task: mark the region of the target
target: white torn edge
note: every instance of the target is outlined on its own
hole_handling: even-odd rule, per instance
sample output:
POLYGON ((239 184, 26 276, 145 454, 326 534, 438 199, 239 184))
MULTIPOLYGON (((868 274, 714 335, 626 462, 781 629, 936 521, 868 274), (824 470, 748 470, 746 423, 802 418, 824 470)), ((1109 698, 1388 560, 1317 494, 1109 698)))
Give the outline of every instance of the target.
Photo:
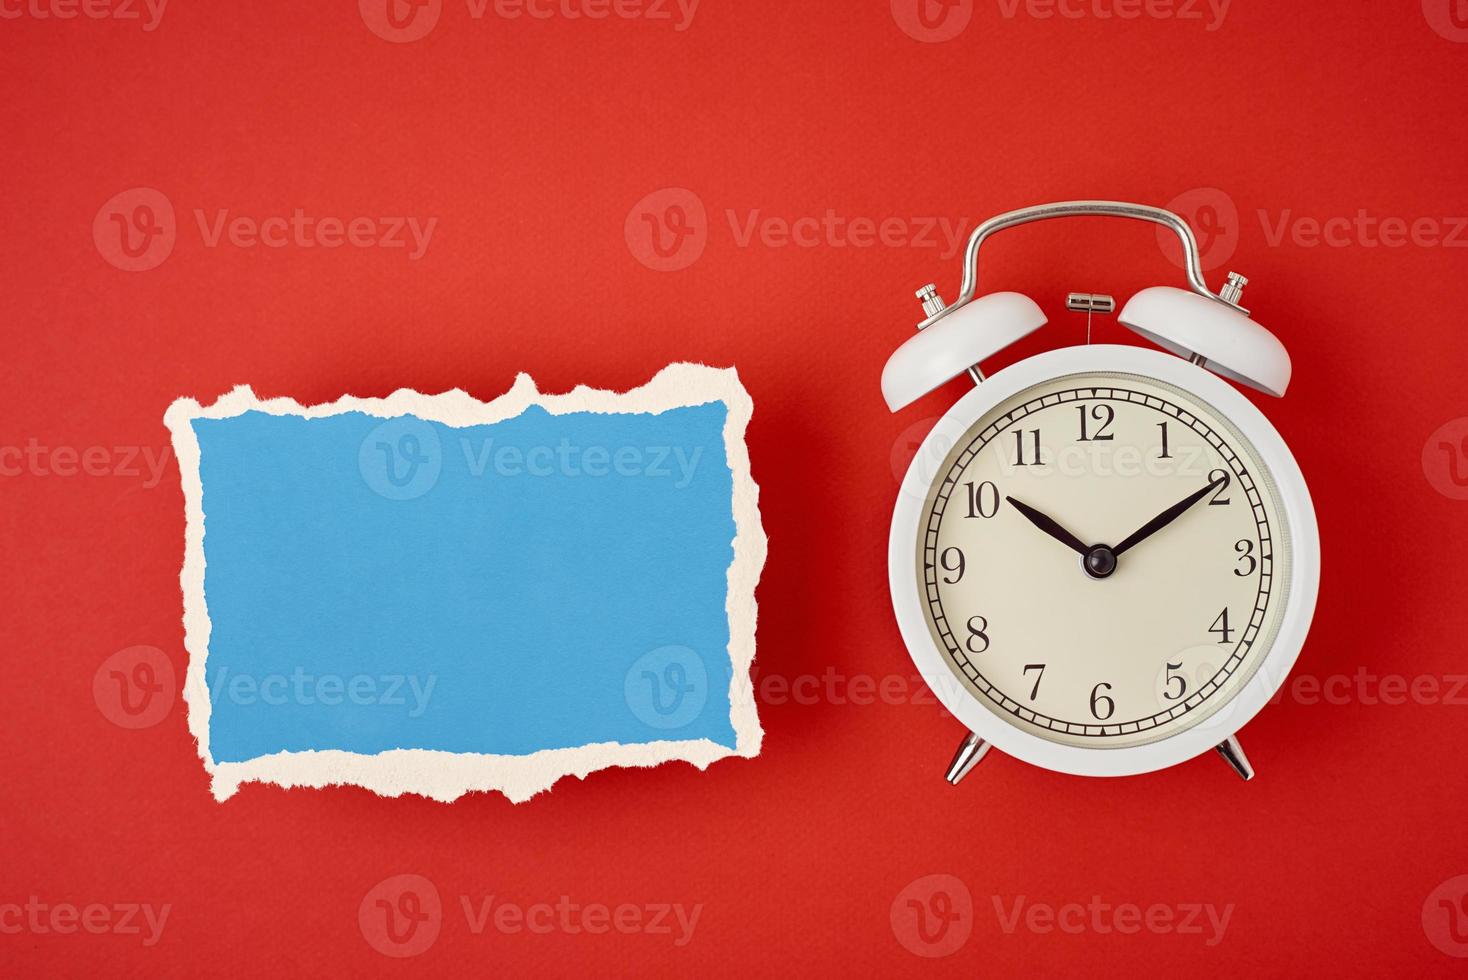
POLYGON ((184 691, 189 724, 217 800, 228 799, 247 781, 273 783, 289 788, 351 784, 388 796, 414 793, 447 803, 473 791, 498 791, 518 804, 569 776, 579 777, 610 767, 645 767, 681 760, 701 768, 728 756, 751 758, 759 753, 762 737, 749 673, 754 659, 757 610, 755 590, 768 550, 744 436, 754 407, 735 370, 679 362, 665 367, 645 385, 622 393, 579 386, 565 395, 542 395, 528 374, 519 374, 508 393, 486 403, 458 389, 432 396, 403 388, 384 398, 345 397, 328 404, 304 406, 289 398, 259 399, 248 385, 237 387, 206 408, 191 398, 176 399, 165 415, 180 473, 186 509, 185 556, 181 574, 186 649, 189 655, 184 691), (483 425, 517 416, 534 404, 554 415, 573 413, 655 413, 717 401, 726 404, 725 452, 733 476, 734 556, 728 571, 727 610, 732 672, 729 694, 735 749, 705 739, 669 740, 628 745, 612 742, 541 751, 523 756, 402 749, 371 755, 339 750, 282 752, 241 762, 216 763, 209 748, 210 695, 206 673, 211 624, 204 596, 204 520, 199 448, 192 420, 229 418, 250 412, 318 418, 353 412, 384 418, 411 416, 456 427, 483 425))

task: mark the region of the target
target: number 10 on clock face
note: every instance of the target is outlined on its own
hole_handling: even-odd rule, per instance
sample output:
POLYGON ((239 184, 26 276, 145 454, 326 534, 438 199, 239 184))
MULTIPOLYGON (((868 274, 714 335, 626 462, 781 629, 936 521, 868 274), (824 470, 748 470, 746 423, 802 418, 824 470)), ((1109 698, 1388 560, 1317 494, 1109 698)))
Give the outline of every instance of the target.
POLYGON ((1094 373, 1068 376, 1027 388, 986 413, 959 438, 939 469, 921 510, 917 546, 918 592, 927 627, 956 680, 1003 721, 1053 742, 1096 748, 1142 745, 1208 722, 1255 673, 1274 639, 1286 600, 1291 545, 1273 480, 1255 449, 1230 422, 1206 404, 1171 385, 1134 375, 1094 373))

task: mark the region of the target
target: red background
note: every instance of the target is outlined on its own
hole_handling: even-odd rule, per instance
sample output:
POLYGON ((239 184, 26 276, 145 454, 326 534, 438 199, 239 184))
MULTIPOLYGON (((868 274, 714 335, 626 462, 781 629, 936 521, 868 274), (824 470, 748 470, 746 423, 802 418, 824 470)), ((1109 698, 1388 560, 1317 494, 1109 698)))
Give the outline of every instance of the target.
MULTIPOLYGON (((666 20, 473 17, 455 0, 421 41, 389 44, 350 3, 171 4, 154 32, 127 21, 42 18, 7 0, 0 39, 7 93, 0 108, 0 331, 4 331, 0 445, 166 447, 163 410, 181 394, 211 400, 237 382, 311 402, 409 387, 497 396, 524 370, 546 390, 635 386, 672 360, 737 366, 757 405, 749 440, 771 552, 759 592, 759 677, 906 678, 914 674, 888 609, 884 546, 901 448, 963 390, 958 382, 894 417, 878 395, 879 369, 920 316, 911 290, 932 278, 953 298, 959 262, 936 247, 740 247, 726 215, 977 220, 1025 204, 1087 196, 1166 204, 1190 188, 1217 187, 1238 209, 1235 268, 1252 278, 1244 300, 1291 348, 1297 377, 1285 400, 1258 399, 1297 454, 1316 499, 1325 556, 1319 609, 1296 676, 1463 674, 1468 503, 1455 499, 1432 433, 1468 411, 1462 302, 1466 252, 1439 245, 1270 241, 1281 217, 1447 219, 1464 214, 1466 45, 1436 30, 1416 0, 1368 4, 1235 2, 1217 31, 1205 19, 1035 16, 983 1, 952 41, 922 44, 900 29, 886 2, 703 1, 687 31, 666 20), (266 216, 438 216, 422 259, 388 248, 206 247, 193 212, 266 216), (155 270, 125 273, 110 263, 92 220, 112 196, 135 186, 159 190, 177 210, 177 246, 155 270), (656 272, 638 260, 624 227, 635 203, 665 186, 690 189, 707 208, 707 250, 685 270, 656 272)), ((880 973, 1299 972, 1445 974, 1458 967, 1423 931, 1428 894, 1467 868, 1468 705, 1378 702, 1370 686, 1326 704, 1287 694, 1242 732, 1260 777, 1244 786, 1214 757, 1122 781, 1065 777, 993 755, 957 790, 940 778, 962 729, 936 705, 770 696, 760 758, 595 774, 520 806, 482 794, 447 805, 350 789, 291 791, 255 785, 214 803, 178 699, 160 724, 133 732, 111 724, 93 701, 92 677, 107 656, 140 643, 163 649, 182 678, 182 498, 172 463, 163 479, 24 472, 0 478, 4 543, 0 902, 172 904, 159 944, 124 935, 0 934, 0 973, 15 975, 339 973, 766 973, 844 968, 880 973), (457 896, 519 902, 703 904, 691 943, 660 935, 471 934, 457 896), (1235 905, 1226 936, 1003 931, 993 901, 1235 905), (442 935, 416 959, 379 956, 358 927, 357 906, 377 882, 402 872, 427 876, 444 899, 442 935), (945 960, 920 960, 888 920, 893 901, 916 878, 953 874, 974 896, 970 938, 945 960)), ((985 252, 985 287, 1028 290, 1052 313, 1052 325, 988 365, 1083 340, 1084 322, 1060 309, 1067 290, 1129 293, 1181 277, 1145 226, 1084 220, 1011 231, 985 252)), ((1096 339, 1131 342, 1109 319, 1096 339)))

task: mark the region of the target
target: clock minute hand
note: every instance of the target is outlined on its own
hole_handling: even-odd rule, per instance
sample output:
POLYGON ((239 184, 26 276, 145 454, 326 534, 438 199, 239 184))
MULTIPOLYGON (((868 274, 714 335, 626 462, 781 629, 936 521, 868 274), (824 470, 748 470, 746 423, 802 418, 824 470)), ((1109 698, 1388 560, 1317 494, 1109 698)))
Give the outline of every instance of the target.
POLYGON ((1038 528, 1083 556, 1091 549, 1052 518, 1036 509, 1010 496, 1006 496, 1006 500, 1026 518, 1038 528))
POLYGON ((1168 508, 1145 524, 1112 549, 1113 554, 1118 556, 1174 521, 1204 497, 1226 483, 1227 476, 1209 484, 1168 508))

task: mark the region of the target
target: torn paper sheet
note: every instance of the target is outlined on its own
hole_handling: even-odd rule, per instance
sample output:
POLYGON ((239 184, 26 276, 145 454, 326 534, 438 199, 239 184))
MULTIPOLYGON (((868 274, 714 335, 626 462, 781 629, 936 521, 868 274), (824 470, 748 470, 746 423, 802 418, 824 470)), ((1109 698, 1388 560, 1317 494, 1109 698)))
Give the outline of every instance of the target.
POLYGON ((724 756, 757 756, 762 738, 749 676, 755 649, 755 588, 767 553, 744 435, 753 407, 734 370, 676 363, 626 394, 579 387, 565 395, 543 395, 525 374, 501 397, 485 404, 458 390, 431 396, 401 389, 383 400, 350 398, 311 407, 237 388, 209 407, 181 398, 166 413, 183 484, 187 522, 182 576, 190 727, 219 800, 251 780, 290 786, 360 785, 388 797, 410 792, 448 802, 470 791, 498 790, 518 803, 572 774, 682 760, 703 768, 724 756))

